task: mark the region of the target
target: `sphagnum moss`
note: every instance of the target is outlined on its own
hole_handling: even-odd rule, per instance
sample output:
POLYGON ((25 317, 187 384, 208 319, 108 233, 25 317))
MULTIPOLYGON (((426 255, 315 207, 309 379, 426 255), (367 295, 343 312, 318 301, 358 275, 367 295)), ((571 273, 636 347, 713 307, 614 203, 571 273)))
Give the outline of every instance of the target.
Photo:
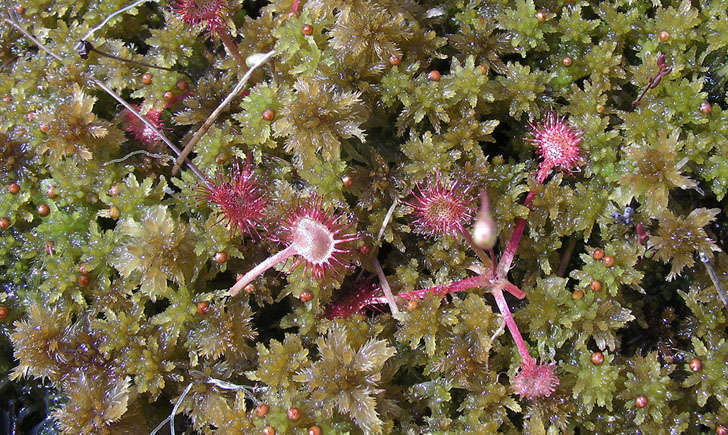
POLYGON ((722 298, 728 279, 726 200, 728 173, 726 1, 720 0, 567 2, 458 0, 430 2, 275 0, 267 4, 237 0, 138 2, 105 21, 128 2, 32 0, 5 7, 0 23, 0 367, 4 423, 20 432, 56 430, 67 433, 147 433, 171 420, 177 427, 204 433, 378 433, 465 432, 726 433, 728 425, 725 366, 728 317, 722 298), (172 169, 169 144, 181 149, 200 130, 181 173, 172 169), (248 70, 251 79, 209 125, 203 124, 248 70), (273 50, 271 59, 250 72, 246 64, 273 50))

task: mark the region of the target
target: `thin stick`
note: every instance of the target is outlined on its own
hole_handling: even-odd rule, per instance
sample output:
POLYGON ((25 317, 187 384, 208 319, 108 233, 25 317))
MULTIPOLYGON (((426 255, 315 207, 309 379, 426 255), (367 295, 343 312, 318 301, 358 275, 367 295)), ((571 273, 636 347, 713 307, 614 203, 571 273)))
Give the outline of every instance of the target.
POLYGON ((174 418, 182 402, 194 384, 191 381, 176 402, 170 415, 161 422, 149 435, 154 435, 168 422, 170 422, 170 431, 171 435, 175 435, 174 424, 174 418))
POLYGON ((37 45, 40 48, 50 55, 58 61, 62 63, 63 59, 49 49, 43 44, 23 28, 11 19, 7 18, 3 18, 3 22, 4 21, 8 23, 19 31, 27 38, 37 45))
POLYGON ((191 137, 178 157, 172 170, 173 176, 178 171, 181 164, 189 154, 198 141, 203 137, 217 118, 226 107, 237 95, 244 87, 254 71, 265 63, 275 54, 275 50, 271 50, 258 60, 258 62, 250 68, 230 93, 210 115, 196 133, 191 137))
POLYGON ((722 286, 720 282, 719 277, 713 267, 712 267, 710 258, 705 253, 701 252, 699 255, 700 259, 705 266, 708 272, 709 276, 715 287, 717 291, 720 298, 726 307, 728 308, 728 298, 725 291, 722 286))
MULTIPOLYGON (((155 133, 178 155, 180 154, 179 149, 162 133, 149 121, 144 117, 132 106, 108 87, 102 82, 93 77, 89 77, 90 80, 110 95, 140 120, 155 133)), ((19 31, 27 38, 59 62, 63 63, 63 59, 48 48, 32 35, 14 21, 8 18, 3 17, 2 20, 8 23, 19 31)), ((193 163, 188 160, 185 160, 191 170, 206 186, 211 187, 210 183, 201 173, 193 163)))
POLYGON ((173 157, 167 154, 159 154, 151 153, 145 150, 138 150, 132 152, 121 158, 110 160, 101 165, 106 166, 110 164, 119 163, 124 161, 135 155, 142 154, 153 158, 168 159, 173 159, 173 157))
POLYGON ((560 259, 560 262, 557 274, 560 278, 564 276, 569 263, 574 251, 576 244, 576 238, 570 238, 567 246, 560 259))
MULTIPOLYGON (((179 156, 181 153, 179 149, 163 134, 149 121, 143 116, 132 106, 108 87, 102 82, 91 76, 90 80, 105 91, 139 119, 163 140, 173 152, 179 156)), ((192 162, 187 159, 184 159, 190 169, 207 187, 212 187, 206 178, 192 162)))
POLYGON ((113 59, 141 66, 157 69, 179 73, 186 75, 190 79, 192 80, 192 76, 185 72, 172 68, 155 65, 144 62, 138 61, 117 56, 103 51, 96 48, 92 45, 86 41, 89 50, 95 52, 100 55, 113 59))
POLYGON ((81 40, 88 40, 92 35, 95 32, 101 28, 109 22, 115 16, 125 12, 130 9, 140 4, 151 0, 137 0, 131 4, 120 9, 114 12, 108 16, 99 24, 90 30, 81 40))
POLYGON ((381 225, 376 239, 376 243, 378 244, 392 216, 395 209, 398 204, 398 200, 399 199, 395 198, 386 215, 381 225))
POLYGON ((384 273, 380 263, 377 258, 373 258, 373 263, 375 268, 383 291, 388 304, 390 307, 391 313, 395 316, 399 314, 399 310, 393 295, 387 279, 384 273))

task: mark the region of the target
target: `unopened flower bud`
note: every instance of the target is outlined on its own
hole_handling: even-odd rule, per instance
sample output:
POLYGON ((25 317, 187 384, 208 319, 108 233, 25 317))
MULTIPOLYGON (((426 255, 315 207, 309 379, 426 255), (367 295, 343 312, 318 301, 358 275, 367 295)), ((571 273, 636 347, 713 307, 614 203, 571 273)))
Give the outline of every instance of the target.
POLYGON ((472 235, 475 245, 482 249, 491 249, 495 244, 497 237, 497 227, 495 222, 489 214, 487 215, 479 215, 473 227, 473 233, 472 235))
POLYGON ((481 193, 481 207, 478 213, 475 224, 473 225, 472 236, 474 244, 482 249, 490 249, 495 245, 498 231, 497 226, 491 215, 489 208, 489 203, 486 191, 484 189, 481 193))

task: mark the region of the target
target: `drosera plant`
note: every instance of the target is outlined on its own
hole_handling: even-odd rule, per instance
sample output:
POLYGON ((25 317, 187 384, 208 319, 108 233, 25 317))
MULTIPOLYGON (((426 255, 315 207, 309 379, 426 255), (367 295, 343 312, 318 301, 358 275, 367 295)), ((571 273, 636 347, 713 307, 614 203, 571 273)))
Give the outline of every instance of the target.
POLYGON ((229 174, 222 170, 218 171, 215 179, 211 181, 209 185, 199 185, 199 199, 215 205, 219 216, 219 221, 226 221, 231 232, 239 231, 242 236, 248 235, 260 238, 260 231, 266 231, 265 215, 269 200, 268 195, 259 178, 255 173, 249 159, 244 163, 235 159, 229 174))
POLYGON ((411 207, 416 218, 413 224, 418 232, 428 236, 447 235, 455 237, 463 235, 467 237, 465 228, 472 219, 472 212, 468 195, 472 185, 464 183, 458 179, 454 179, 448 183, 443 183, 441 176, 438 172, 436 175, 417 184, 412 192, 413 200, 403 203, 411 207))
POLYGON ((241 66, 245 66, 245 62, 239 51, 238 46, 231 34, 226 21, 226 17, 230 14, 228 0, 177 0, 172 9, 183 22, 189 25, 194 26, 204 24, 210 35, 219 38, 231 54, 239 62, 241 66))
MULTIPOLYGON (((0 22, 0 183, 0 375, 17 366, 66 398, 40 415, 44 428, 32 428, 23 403, 9 419, 22 432, 43 431, 51 425, 66 433, 151 433, 164 429, 218 433, 421 433, 507 432, 728 433, 728 407, 724 393, 726 255, 725 174, 726 78, 725 3, 677 1, 664 6, 556 3, 435 2, 422 8, 413 2, 276 1, 256 2, 201 0, 187 7, 227 6, 209 20, 226 26, 248 68, 243 68, 204 20, 188 26, 175 11, 182 1, 120 0, 128 6, 110 2, 28 0, 0 22), (88 98, 83 110, 110 129, 106 137, 87 138, 88 160, 52 118, 68 107, 64 96, 77 85, 88 98), (232 271, 276 244, 298 251, 265 273, 231 298, 232 271), (320 194, 321 212, 351 226, 337 233, 308 215, 308 225, 290 226, 289 217, 320 194), (309 262, 318 253, 362 270, 343 279, 327 279, 345 268, 321 266, 321 283, 309 262), (153 114, 190 86, 194 95, 161 114, 163 129, 153 114), (337 140, 290 144, 312 129, 337 140), (177 151, 176 168, 150 163, 149 158, 170 159, 162 143, 177 151), (17 36, 26 29, 29 39, 46 45, 58 63, 17 36), (59 159, 42 150, 51 142, 70 150, 59 159), (123 134, 129 116, 147 137, 123 134), (248 81, 259 104, 239 103, 248 81), (525 115, 533 121, 528 139, 506 134, 523 130, 525 115), (652 316, 674 306, 679 322, 652 316), (673 71, 660 76, 659 49, 673 71), (88 57, 71 46, 90 29, 81 44, 88 57), (422 231, 439 220, 445 230, 422 231), (53 307, 53 313, 37 315, 37 307, 53 307), (628 109, 645 88, 641 106, 628 109), (331 243, 350 235, 366 239, 331 243), (555 175, 582 171, 584 178, 555 175), (500 336, 507 326, 515 342, 500 336), (100 94, 108 88, 116 102, 100 94)), ((29 401, 15 399, 28 379, 1 383, 0 408, 29 401)), ((63 122, 68 131, 92 131, 93 123, 63 122)))
MULTIPOLYGON (((520 299, 525 298, 525 293, 506 279, 522 238, 528 219, 518 218, 514 229, 498 262, 493 258, 484 257, 481 250, 479 256, 484 260, 484 269, 480 275, 442 285, 400 293, 395 296, 405 300, 421 299, 430 293, 441 296, 480 287, 489 288, 512 336, 522 360, 520 370, 513 380, 512 387, 517 394, 528 399, 550 396, 559 384, 559 379, 555 373, 555 363, 541 365, 531 355, 503 294, 503 289, 520 299)), ((431 186, 417 186, 413 201, 409 204, 417 217, 416 224, 422 233, 432 236, 439 234, 463 235, 477 253, 479 249, 463 223, 473 215, 464 202, 465 195, 469 187, 454 181, 444 188, 438 175, 431 186)), ((543 184, 554 169, 559 169, 569 173, 575 172, 584 161, 581 148, 582 132, 566 123, 565 117, 559 117, 555 112, 548 112, 544 120, 535 124, 530 124, 531 137, 526 139, 538 148, 537 153, 542 158, 534 178, 538 184, 543 184)), ((480 210, 476 226, 492 226, 487 195, 482 193, 480 210)), ((533 188, 526 197, 523 205, 531 209, 536 192, 533 188)), ((371 297, 369 304, 383 303, 383 297, 371 297)))
POLYGON ((260 263, 241 277, 229 291, 230 296, 235 296, 249 283, 272 267, 293 257, 297 257, 292 267, 304 264, 305 271, 318 280, 322 280, 328 276, 340 276, 343 270, 349 267, 349 258, 353 251, 351 243, 360 237, 356 232, 350 232, 353 222, 343 213, 338 213, 326 208, 321 197, 314 194, 311 198, 301 199, 285 219, 283 227, 271 238, 286 244, 285 248, 260 263))

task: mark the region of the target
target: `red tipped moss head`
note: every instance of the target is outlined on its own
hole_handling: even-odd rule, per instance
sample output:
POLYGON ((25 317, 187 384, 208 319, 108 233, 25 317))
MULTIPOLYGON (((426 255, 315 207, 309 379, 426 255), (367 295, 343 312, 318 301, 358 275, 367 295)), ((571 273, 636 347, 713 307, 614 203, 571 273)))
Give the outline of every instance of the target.
POLYGON ((523 362, 520 370, 513 380, 511 386, 516 393, 523 398, 529 399, 533 399, 541 397, 548 397, 555 391, 559 384, 559 379, 555 373, 555 363, 540 365, 532 358, 523 362))
POLYGON ((172 9, 184 23, 194 26, 204 22, 212 35, 219 34, 225 27, 225 23, 224 18, 228 12, 228 7, 227 0, 178 0, 172 9))
POLYGON ((473 214, 468 193, 471 186, 464 184, 458 180, 454 180, 444 186, 438 173, 433 179, 429 178, 417 184, 412 193, 413 201, 404 203, 413 208, 413 213, 417 218, 414 222, 415 229, 422 234, 433 236, 444 234, 453 236, 457 236, 465 231, 464 227, 470 223, 473 214))
MULTIPOLYGON (((125 123, 125 130, 141 143, 148 147, 158 145, 161 141, 161 137, 129 110, 125 109, 122 113, 122 118, 125 123)), ((143 115, 157 130, 162 131, 166 129, 164 122, 160 119, 161 111, 151 109, 143 115)), ((135 106, 135 110, 139 111, 139 106, 135 106)))
POLYGON ((305 269, 317 279, 322 279, 329 273, 338 274, 350 264, 348 258, 352 251, 351 243, 359 238, 357 234, 347 232, 352 224, 344 214, 337 214, 325 209, 320 198, 315 196, 298 204, 294 211, 290 213, 279 236, 279 240, 284 242, 294 249, 297 256, 295 265, 305 262, 305 269))
POLYGON ((570 173, 579 170, 579 166, 583 161, 580 144, 583 132, 570 127, 565 121, 564 117, 559 118, 554 112, 549 112, 544 120, 535 124, 530 124, 532 138, 526 139, 538 147, 538 154, 542 159, 537 176, 537 182, 543 183, 553 168, 559 168, 570 173))
POLYGON ((372 280, 366 279, 360 279, 353 283, 352 288, 341 292, 332 302, 325 307, 323 315, 326 319, 343 318, 348 318, 355 314, 359 313, 370 304, 370 299, 380 292, 379 288, 372 280))
POLYGON ((216 204, 219 209, 220 220, 226 220, 232 232, 238 229, 242 235, 258 236, 258 229, 265 226, 263 220, 268 201, 266 193, 252 169, 250 164, 243 165, 237 160, 232 167, 232 171, 228 177, 220 171, 215 181, 208 186, 202 186, 202 199, 216 204))

